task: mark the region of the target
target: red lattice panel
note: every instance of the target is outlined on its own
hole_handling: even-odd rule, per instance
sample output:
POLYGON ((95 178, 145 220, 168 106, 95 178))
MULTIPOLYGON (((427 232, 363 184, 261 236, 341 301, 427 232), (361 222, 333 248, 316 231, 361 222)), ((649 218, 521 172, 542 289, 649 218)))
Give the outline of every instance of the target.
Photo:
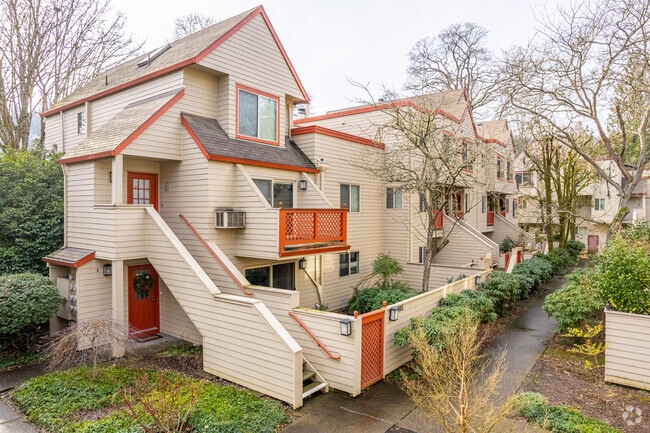
POLYGON ((333 209, 322 209, 318 210, 312 209, 287 210, 280 210, 281 238, 281 245, 288 245, 321 242, 340 241, 345 242, 345 210, 333 209))
POLYGON ((383 324, 384 318, 384 309, 359 316, 362 318, 362 347, 361 370, 361 389, 369 386, 383 378, 383 361, 384 349, 383 340, 384 328, 383 324))

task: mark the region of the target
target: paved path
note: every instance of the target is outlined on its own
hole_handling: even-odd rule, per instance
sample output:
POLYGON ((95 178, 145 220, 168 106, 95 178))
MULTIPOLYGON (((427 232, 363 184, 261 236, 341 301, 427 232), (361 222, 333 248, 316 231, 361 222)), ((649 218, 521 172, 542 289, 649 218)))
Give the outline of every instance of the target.
MULTIPOLYGON (((285 433, 306 432, 322 433, 337 431, 352 431, 368 433, 438 433, 443 431, 440 427, 432 424, 401 389, 393 383, 383 381, 371 387, 356 398, 337 392, 317 395, 308 399, 299 413, 303 416, 281 431, 285 433)), ((491 350, 495 352, 505 349, 507 366, 501 386, 499 397, 499 401, 503 401, 516 392, 545 349, 545 344, 556 332, 557 322, 548 316, 542 309, 544 297, 533 301, 524 301, 519 304, 529 307, 515 322, 499 335, 496 346, 491 350)), ((499 427, 499 431, 514 431, 520 433, 536 433, 545 431, 531 425, 508 419, 499 427)), ((551 290, 558 288, 566 281, 562 278, 552 284, 551 290)))
MULTIPOLYGON (((42 363, 36 363, 12 370, 0 372, 0 393, 6 393, 23 382, 32 377, 39 376, 45 373, 44 367, 42 363)), ((26 422, 24 417, 15 411, 0 398, 0 433, 37 433, 37 431, 26 422)))

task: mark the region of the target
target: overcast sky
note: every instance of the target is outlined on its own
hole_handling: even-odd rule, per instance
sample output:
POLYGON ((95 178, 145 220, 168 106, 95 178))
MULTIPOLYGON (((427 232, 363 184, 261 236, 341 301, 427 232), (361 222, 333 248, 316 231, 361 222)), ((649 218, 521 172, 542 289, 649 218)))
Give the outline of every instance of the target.
MULTIPOLYGON (((348 79, 369 83, 376 89, 382 83, 400 90, 405 80, 408 50, 419 40, 427 36, 434 36, 445 27, 458 22, 474 22, 489 30, 489 47, 497 53, 517 43, 524 43, 534 32, 536 12, 543 8, 554 9, 556 4, 567 0, 400 0, 396 1, 382 0, 365 1, 355 0, 270 0, 262 3, 296 70, 312 99, 311 114, 323 114, 328 110, 350 106, 355 96, 361 96, 359 90, 349 84, 348 79)), ((138 40, 146 41, 145 50, 152 50, 162 45, 172 35, 174 18, 192 12, 200 12, 218 19, 224 19, 259 5, 260 0, 114 0, 115 8, 126 14, 128 28, 138 40)))

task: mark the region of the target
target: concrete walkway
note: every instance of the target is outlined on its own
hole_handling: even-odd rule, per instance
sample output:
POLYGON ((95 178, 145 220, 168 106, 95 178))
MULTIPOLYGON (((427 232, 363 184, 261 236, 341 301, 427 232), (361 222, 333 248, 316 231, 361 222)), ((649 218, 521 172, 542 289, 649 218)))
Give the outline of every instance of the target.
MULTIPOLYGON (((400 388, 394 383, 383 381, 371 387, 355 398, 339 392, 332 392, 311 397, 298 412, 303 416, 281 431, 284 433, 307 432, 321 433, 336 431, 354 431, 372 433, 439 433, 445 430, 430 421, 400 388)), ((501 385, 499 402, 503 402, 517 391, 526 377, 546 348, 545 344, 556 332, 557 322, 548 316, 542 309, 544 297, 531 301, 521 301, 518 305, 528 309, 510 326, 499 335, 496 346, 489 350, 495 353, 506 349, 506 370, 501 385)), ((514 420, 507 419, 499 427, 498 431, 512 431, 524 433, 536 433, 545 431, 535 426, 514 420)), ((560 279, 544 290, 549 292, 555 290, 565 283, 565 279, 560 279)))
MULTIPOLYGON (((28 379, 33 377, 42 375, 46 372, 42 363, 34 363, 12 370, 0 372, 0 396, 7 398, 5 394, 28 379)), ((28 424, 23 416, 15 411, 0 398, 0 433, 38 433, 35 429, 28 424)))

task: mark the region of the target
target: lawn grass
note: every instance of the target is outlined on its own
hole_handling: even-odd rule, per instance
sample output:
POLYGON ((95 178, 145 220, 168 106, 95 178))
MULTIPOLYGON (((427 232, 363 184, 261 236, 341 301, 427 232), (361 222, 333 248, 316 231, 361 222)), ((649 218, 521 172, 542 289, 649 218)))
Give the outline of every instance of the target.
MULTIPOLYGON (((121 390, 134 388, 138 377, 147 374, 151 376, 166 375, 172 384, 180 380, 182 393, 189 394, 189 388, 198 385, 200 381, 169 371, 154 371, 130 369, 112 366, 100 368, 97 378, 91 379, 91 367, 81 367, 48 374, 28 380, 13 393, 12 398, 17 406, 25 413, 34 424, 52 431, 66 433, 92 432, 97 433, 134 433, 143 431, 125 410, 121 390), (102 416, 89 416, 89 412, 102 416)), ((190 415, 190 426, 192 432, 245 432, 275 432, 279 424, 286 422, 287 417, 282 405, 275 401, 257 397, 250 393, 233 387, 204 382, 196 404, 190 415)), ((136 407, 137 411, 142 411, 142 407, 136 407)))

